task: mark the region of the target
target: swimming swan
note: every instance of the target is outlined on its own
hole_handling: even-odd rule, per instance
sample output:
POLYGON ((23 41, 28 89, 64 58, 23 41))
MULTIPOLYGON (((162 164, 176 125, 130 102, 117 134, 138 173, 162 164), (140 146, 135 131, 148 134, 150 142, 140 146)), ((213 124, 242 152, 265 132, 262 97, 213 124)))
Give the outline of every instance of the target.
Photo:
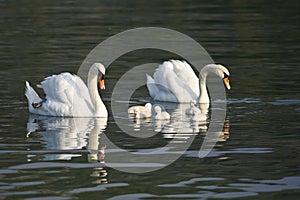
POLYGON ((40 87, 42 87, 46 96, 41 99, 26 80, 25 95, 28 100, 29 112, 40 115, 68 117, 108 117, 108 112, 98 92, 97 84, 98 82, 101 90, 105 89, 104 79, 105 71, 105 67, 100 63, 95 63, 89 68, 88 79, 88 86, 86 86, 82 79, 79 76, 68 73, 62 73, 58 75, 53 75, 46 78, 42 81, 40 87))
POLYGON ((135 118, 150 118, 152 114, 151 111, 152 107, 151 103, 146 103, 145 106, 133 106, 128 109, 128 114, 134 114, 135 118))
POLYGON ((198 109, 199 110, 193 110, 192 116, 191 119, 192 122, 203 122, 207 120, 207 116, 205 114, 201 113, 202 112, 198 109))
POLYGON ((229 78, 230 73, 227 68, 219 64, 209 64, 203 67, 200 73, 200 85, 199 80, 191 67, 186 61, 173 60, 162 62, 155 71, 153 78, 150 75, 146 74, 147 78, 147 87, 151 97, 156 100, 163 101, 185 103, 195 100, 201 103, 209 103, 210 101, 206 86, 206 79, 208 74, 213 73, 222 79, 225 85, 228 90, 230 89, 229 78))
POLYGON ((155 118, 155 120, 169 120, 170 118, 170 114, 168 112, 164 111, 162 111, 161 107, 158 105, 157 104, 154 108, 155 118))

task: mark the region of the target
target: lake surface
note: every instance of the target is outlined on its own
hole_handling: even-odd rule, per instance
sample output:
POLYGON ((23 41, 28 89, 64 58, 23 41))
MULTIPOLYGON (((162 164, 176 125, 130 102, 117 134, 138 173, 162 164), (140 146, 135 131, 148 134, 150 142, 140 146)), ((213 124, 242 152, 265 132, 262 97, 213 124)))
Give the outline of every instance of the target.
MULTIPOLYGON (((300 4, 292 1, 267 3, 261 2, 218 1, 214 3, 198 1, 105 1, 101 2, 93 1, 6 1, 0 0, 1 13, 0 89, 0 199, 202 199, 297 199, 300 194, 300 124, 300 73, 299 62, 300 39, 299 14, 300 4), (154 62, 159 63, 169 59, 181 59, 170 52, 148 49, 131 52, 120 57, 109 66, 106 77, 106 89, 101 95, 109 112, 109 120, 79 119, 35 116, 29 114, 24 92, 25 79, 34 86, 47 76, 65 71, 76 73, 84 59, 93 48, 109 37, 135 27, 162 27, 176 30, 193 38, 205 48, 216 63, 222 63, 228 67, 231 73, 231 90, 227 92, 226 120, 218 123, 224 127, 211 151, 203 158, 199 158, 199 150, 206 137, 206 132, 210 125, 209 120, 195 128, 189 124, 189 118, 175 121, 177 104, 162 104, 172 115, 175 122, 165 125, 163 131, 153 120, 136 122, 125 113, 118 113, 122 123, 133 133, 129 136, 119 128, 111 109, 112 91, 119 78, 134 66, 154 62), (170 144, 183 144, 190 142, 187 151, 177 151, 171 148, 155 156, 156 161, 149 165, 138 161, 136 165, 124 166, 129 160, 110 165, 110 161, 121 148, 139 155, 170 144), (131 173, 121 170, 135 167, 141 169, 150 168, 148 173, 131 173), (155 133, 151 138, 134 138, 145 131, 155 133), (165 162, 171 162, 164 166, 154 165, 165 162)), ((144 85, 133 94, 130 104, 140 104, 151 100, 144 85)), ((223 102, 219 101, 214 103, 216 111, 223 102)), ((112 100, 123 104, 122 99, 112 100)))

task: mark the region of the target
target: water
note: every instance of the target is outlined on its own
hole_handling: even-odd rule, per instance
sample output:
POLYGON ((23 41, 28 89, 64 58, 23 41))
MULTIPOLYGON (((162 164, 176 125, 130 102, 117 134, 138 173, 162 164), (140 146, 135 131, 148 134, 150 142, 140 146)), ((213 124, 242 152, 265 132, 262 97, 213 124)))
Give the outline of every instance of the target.
MULTIPOLYGON (((300 47, 299 32, 299 2, 276 2, 271 5, 267 3, 255 2, 248 4, 232 1, 209 3, 189 1, 132 1, 128 2, 106 1, 101 3, 93 1, 82 2, 66 1, 0 1, 1 9, 1 38, 0 105, 1 109, 0 122, 1 141, 0 148, 0 199, 174 199, 244 198, 249 199, 296 199, 299 195, 300 184, 299 161, 299 117, 300 113, 299 80, 300 73, 298 52, 300 47), (169 143, 173 133, 159 133, 149 139, 136 139, 127 135, 120 130, 111 114, 110 103, 113 88, 119 77, 132 67, 144 63, 159 62, 176 56, 172 54, 155 50, 144 50, 132 52, 121 57, 114 62, 107 73, 106 84, 107 90, 101 94, 111 116, 106 123, 92 119, 67 119, 33 116, 28 114, 26 101, 24 95, 24 81, 28 80, 34 84, 38 83, 43 77, 64 71, 76 73, 81 63, 90 50, 106 38, 125 30, 142 26, 153 26, 170 28, 188 35, 203 45, 217 63, 224 63, 231 71, 232 90, 227 92, 227 116, 225 124, 228 134, 220 135, 219 140, 207 157, 199 159, 198 152, 205 136, 205 124, 200 130, 190 148, 175 162, 160 170, 139 174, 122 172, 102 164, 111 158, 115 149, 106 145, 102 138, 106 136, 118 146, 131 151, 142 152, 149 148, 156 149, 169 143)), ((124 118, 124 124, 133 129, 132 134, 139 134, 143 130, 155 130, 155 124, 145 122, 135 126, 132 119, 124 118)), ((135 93, 133 100, 148 100, 148 94, 144 86, 135 93)), ((191 133, 176 140, 184 141, 191 137, 191 133)))

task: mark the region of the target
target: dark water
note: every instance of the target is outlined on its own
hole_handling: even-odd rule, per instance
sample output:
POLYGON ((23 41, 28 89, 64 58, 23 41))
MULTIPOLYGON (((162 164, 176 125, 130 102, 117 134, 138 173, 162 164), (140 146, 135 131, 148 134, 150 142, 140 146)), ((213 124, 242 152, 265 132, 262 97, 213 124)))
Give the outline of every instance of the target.
MULTIPOLYGON (((300 79, 299 57, 300 43, 299 11, 300 5, 294 1, 266 3, 261 2, 217 1, 213 3, 193 1, 131 1, 127 2, 111 1, 2 1, 0 3, 1 12, 0 91, 0 105, 1 109, 0 122, 0 199, 223 199, 227 198, 264 199, 296 199, 300 193, 299 153, 300 79), (228 91, 226 130, 212 150, 205 158, 198 158, 198 151, 205 135, 205 127, 198 133, 189 149, 176 161, 160 170, 140 174, 123 172, 104 165, 102 161, 107 161, 114 152, 114 148, 106 146, 104 159, 103 150, 106 144, 101 140, 105 135, 118 146, 131 151, 141 152, 149 148, 158 148, 169 143, 172 134, 159 133, 150 139, 138 140, 123 133, 118 127, 111 113, 110 102, 113 88, 119 77, 133 66, 151 62, 160 62, 175 57, 170 53, 153 50, 142 50, 129 53, 116 60, 110 67, 107 73, 106 84, 107 90, 101 94, 110 113, 107 123, 90 119, 68 119, 32 116, 28 114, 27 105, 24 95, 24 81, 28 80, 35 85, 44 77, 64 71, 76 73, 81 63, 89 52, 98 44, 107 38, 127 29, 145 26, 165 27, 176 30, 188 35, 201 44, 211 55, 215 62, 225 64, 231 71, 232 90, 228 91)), ((145 129, 154 130, 155 124, 143 122, 139 127, 130 119, 126 119, 125 123, 138 134, 145 129)), ((150 97, 144 87, 135 93, 135 97, 150 97)), ((177 141, 186 141, 185 136, 177 141)))

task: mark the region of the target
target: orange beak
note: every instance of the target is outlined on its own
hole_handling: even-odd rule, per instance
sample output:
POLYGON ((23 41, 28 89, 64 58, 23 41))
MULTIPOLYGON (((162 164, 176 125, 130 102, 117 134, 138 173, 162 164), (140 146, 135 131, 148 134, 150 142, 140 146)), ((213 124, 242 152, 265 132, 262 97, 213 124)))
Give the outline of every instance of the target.
POLYGON ((223 81, 227 89, 230 90, 231 88, 229 81, 229 79, 230 78, 226 77, 222 79, 224 80, 223 81))
POLYGON ((103 78, 101 77, 99 80, 99 85, 101 90, 104 90, 105 88, 105 83, 103 78))

